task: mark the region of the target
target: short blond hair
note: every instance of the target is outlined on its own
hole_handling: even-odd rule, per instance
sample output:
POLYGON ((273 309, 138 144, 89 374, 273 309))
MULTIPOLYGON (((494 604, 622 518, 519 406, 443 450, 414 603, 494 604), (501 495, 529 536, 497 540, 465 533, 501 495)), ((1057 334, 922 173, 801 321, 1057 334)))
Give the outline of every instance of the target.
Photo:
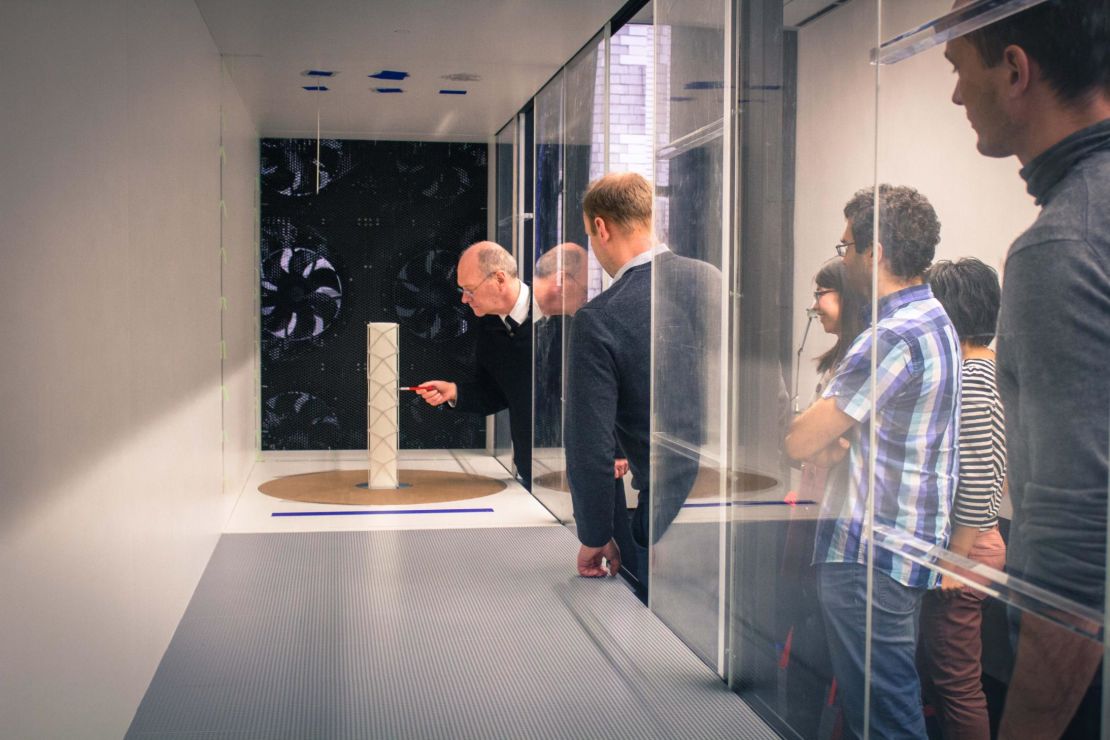
POLYGON ((639 228, 650 230, 652 226, 653 192, 651 184, 638 173, 610 173, 590 183, 582 203, 584 213, 590 222, 597 217, 601 217, 611 229, 615 227, 626 232, 639 228))

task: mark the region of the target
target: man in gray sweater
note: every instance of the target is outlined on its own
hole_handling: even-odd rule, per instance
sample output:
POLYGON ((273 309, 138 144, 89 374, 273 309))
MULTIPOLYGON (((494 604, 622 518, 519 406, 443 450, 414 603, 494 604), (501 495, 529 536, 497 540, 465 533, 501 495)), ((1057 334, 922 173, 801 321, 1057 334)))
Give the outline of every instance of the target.
MULTIPOLYGON (((689 363, 689 368, 672 368, 669 376, 686 378, 686 384, 657 395, 656 422, 694 445, 700 444, 705 422, 704 354, 690 349, 715 347, 711 337, 719 311, 719 272, 708 264, 673 254, 664 246, 655 244, 652 222, 652 186, 637 173, 609 174, 591 184, 583 200, 584 219, 594 253, 603 269, 614 278, 611 286, 582 307, 576 314, 569 342, 565 440, 567 469, 580 545, 576 566, 580 575, 594 577, 617 574, 627 547, 644 548, 658 539, 677 514, 690 491, 700 466, 692 457, 658 451, 656 471, 650 469, 652 302, 653 258, 656 278, 668 287, 660 291, 655 311, 659 337, 685 336, 685 352, 656 351, 655 363, 689 363), (640 501, 631 525, 632 545, 623 534, 630 528, 622 492, 613 486, 613 437, 626 454, 640 501), (655 495, 654 521, 649 521, 650 497, 655 495)), ((645 588, 646 567, 636 574, 645 588)))
MULTIPOLYGON (((1104 605, 1110 403, 1110 0, 1051 0, 949 42, 945 52, 958 77, 952 101, 965 107, 980 153, 992 157, 1016 156, 1022 164, 1021 176, 1042 210, 1035 223, 1011 245, 1005 265, 998 335, 998 383, 1005 410, 1010 492, 1014 508, 1006 570, 1037 585, 1100 611, 1104 605)), ((1022 616, 1014 669, 999 738, 1059 737, 1068 727, 1101 661, 1102 645, 1028 613, 1022 616)), ((1098 725, 1096 700, 1093 726, 1071 728, 1083 735, 1098 725)), ((1076 628, 1088 630, 1095 625, 1075 623, 1076 628)))

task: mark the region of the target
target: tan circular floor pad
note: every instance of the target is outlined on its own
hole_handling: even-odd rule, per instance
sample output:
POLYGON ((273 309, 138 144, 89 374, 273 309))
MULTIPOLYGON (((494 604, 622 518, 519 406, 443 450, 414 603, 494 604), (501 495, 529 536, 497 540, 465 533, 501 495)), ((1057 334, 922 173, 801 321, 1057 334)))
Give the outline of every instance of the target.
POLYGON ((287 476, 271 480, 259 486, 259 491, 273 497, 286 500, 313 503, 351 505, 404 505, 427 504, 466 500, 492 495, 505 489, 505 482, 488 477, 463 473, 426 470, 398 470, 399 481, 411 487, 395 489, 375 489, 359 488, 358 484, 367 484, 367 470, 349 470, 327 471, 287 476))
MULTIPOLYGON (((752 494, 762 492, 775 487, 778 483, 774 478, 756 473, 741 471, 731 471, 729 475, 733 494, 752 494)), ((711 498, 719 495, 719 475, 717 471, 707 467, 700 470, 692 490, 688 498, 711 498)), ((538 487, 569 493, 569 488, 564 470, 538 475, 533 483, 538 487)))

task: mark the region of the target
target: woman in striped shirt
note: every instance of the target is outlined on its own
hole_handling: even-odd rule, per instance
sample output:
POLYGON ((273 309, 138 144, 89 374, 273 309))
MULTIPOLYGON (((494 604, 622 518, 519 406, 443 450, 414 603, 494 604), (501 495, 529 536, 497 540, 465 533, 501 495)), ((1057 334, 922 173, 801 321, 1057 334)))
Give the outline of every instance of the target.
MULTIPOLYGON (((926 274, 934 295, 946 310, 960 337, 962 360, 959 443, 959 480, 951 515, 952 531, 948 550, 1001 571, 1005 561, 1005 545, 998 530, 997 515, 1004 491, 1005 467, 1005 444, 1002 406, 995 379, 994 353, 989 347, 995 336, 1001 292, 997 272, 977 259, 966 258, 957 262, 939 261, 926 274)), ((989 738, 990 732, 986 701, 981 682, 981 630, 983 593, 944 575, 939 588, 925 594, 921 616, 923 676, 927 696, 935 701, 945 738, 989 738)))

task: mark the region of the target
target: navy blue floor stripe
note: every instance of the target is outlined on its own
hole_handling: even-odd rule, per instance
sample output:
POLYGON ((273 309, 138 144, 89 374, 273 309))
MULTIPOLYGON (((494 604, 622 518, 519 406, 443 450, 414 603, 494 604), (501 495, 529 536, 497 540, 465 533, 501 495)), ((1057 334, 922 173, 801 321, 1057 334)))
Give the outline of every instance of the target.
POLYGON ((493 513, 494 508, 461 508, 439 509, 400 509, 378 510, 345 510, 310 512, 272 512, 271 517, 298 517, 331 516, 383 515, 434 514, 475 513, 493 513))

